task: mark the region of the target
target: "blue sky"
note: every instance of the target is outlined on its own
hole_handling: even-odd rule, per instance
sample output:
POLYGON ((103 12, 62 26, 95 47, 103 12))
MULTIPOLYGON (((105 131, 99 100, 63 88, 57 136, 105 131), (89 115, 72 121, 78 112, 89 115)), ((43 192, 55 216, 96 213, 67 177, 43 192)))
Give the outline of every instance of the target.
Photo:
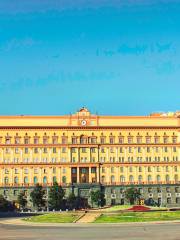
POLYGON ((15 115, 19 114, 38 115, 59 115, 73 113, 82 106, 86 106, 94 113, 109 115, 145 115, 155 111, 173 111, 180 110, 180 1, 157 0, 152 1, 92 0, 61 1, 53 0, 0 0, 0 115, 15 115))

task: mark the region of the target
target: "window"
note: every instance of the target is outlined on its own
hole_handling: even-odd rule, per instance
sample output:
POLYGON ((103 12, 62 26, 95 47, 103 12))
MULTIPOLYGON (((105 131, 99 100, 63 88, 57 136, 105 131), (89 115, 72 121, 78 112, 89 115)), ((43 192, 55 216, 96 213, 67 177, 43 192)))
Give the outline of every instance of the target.
POLYGON ((25 148, 24 151, 26 155, 28 152, 28 148, 25 148))
POLYGON ((119 144, 123 144, 124 142, 124 138, 123 137, 119 137, 119 144))
POLYGON ((34 148, 34 153, 38 153, 38 148, 34 148))
POLYGON ((53 183, 56 183, 57 181, 56 176, 53 176, 53 183))
POLYGON ((113 174, 111 177, 111 183, 115 183, 115 176, 113 174))
POLYGON ((147 177, 148 182, 152 182, 152 176, 150 175, 148 175, 148 179, 147 177))
POLYGON ((34 184, 37 184, 38 182, 38 180, 36 176, 35 176, 33 180, 34 184))
POLYGON ((172 137, 172 141, 174 144, 177 143, 177 137, 172 137))
POLYGON ((53 149, 53 153, 56 153, 57 152, 55 146, 53 149))
POLYGON ((93 148, 91 148, 91 152, 94 153, 96 152, 96 150, 93 146, 93 148))
POLYGON ((114 137, 110 137, 109 140, 110 144, 114 144, 114 137))
POLYGON ((48 138, 47 137, 43 137, 43 144, 48 144, 48 138))
POLYGON ((114 173, 114 169, 115 171, 114 167, 111 167, 111 173, 114 173))
POLYGON ((120 172, 123 173, 124 172, 124 168, 122 167, 120 167, 120 172))
POLYGON ((62 179, 62 183, 64 183, 65 185, 66 181, 66 176, 63 176, 62 179))
POLYGON ((105 153, 105 150, 102 146, 101 149, 101 153, 105 153))
POLYGON ((76 148, 73 147, 72 149, 72 153, 76 153, 76 148))
POLYGON ((138 182, 141 183, 142 183, 143 179, 142 175, 139 175, 138 178, 138 182))
POLYGON ((72 144, 77 144, 77 139, 78 138, 74 137, 72 139, 72 144))
POLYGON ((9 183, 9 181, 8 177, 5 177, 4 179, 4 183, 7 184, 9 183))
POLYGON ((120 153, 123 153, 123 149, 124 148, 120 147, 120 153))
POLYGON ((65 174, 66 172, 66 168, 62 168, 62 173, 65 174))
POLYGON ((43 148, 43 153, 47 153, 47 148, 43 148))
POLYGON ((52 138, 52 144, 57 144, 58 142, 58 138, 59 137, 55 136, 53 137, 52 138))
POLYGON ((96 137, 92 137, 91 136, 90 141, 92 144, 96 144, 97 140, 96 141, 96 137))
POLYGON ((67 137, 62 137, 62 144, 67 144, 67 137))
POLYGON ((167 144, 168 142, 168 137, 164 137, 163 140, 164 138, 164 143, 167 144))
POLYGON ((100 143, 103 144, 105 144, 105 137, 101 137, 100 139, 100 143))
POLYGON ((66 153, 66 148, 64 146, 62 149, 62 153, 66 153))
POLYGON ((157 175, 156 179, 159 184, 161 182, 161 178, 160 175, 157 175))
POLYGON ((39 139, 38 138, 34 138, 34 144, 38 144, 39 143, 39 139))
POLYGON ((146 137, 146 142, 147 144, 151 143, 151 137, 146 137))
POLYGON ((123 183, 125 182, 125 178, 122 174, 120 177, 120 182, 123 183))
POLYGON ((19 149, 17 148, 15 148, 15 152, 16 154, 19 153, 19 149))
POLYGON ((14 170, 15 174, 18 174, 18 169, 16 167, 14 170))
POLYGON ((96 168, 94 167, 91 168, 91 173, 96 173, 96 168))
POLYGON ((159 141, 160 138, 159 137, 155 137, 154 140, 155 144, 157 144, 161 141, 159 141))
POLYGON ((128 137, 128 142, 129 144, 133 143, 133 137, 128 137))
POLYGON ((129 182, 132 183, 134 182, 134 178, 131 174, 129 177, 129 182))
POLYGON ((142 143, 142 137, 137 137, 137 143, 140 144, 142 143))
POLYGON ((166 181, 167 183, 171 180, 170 179, 169 175, 166 175, 166 181))
POLYGON ((5 144, 10 144, 11 143, 11 139, 7 137, 5 140, 5 144))
POLYGON ((177 151, 176 147, 173 147, 173 152, 177 152, 177 151))
POLYGON ((28 177, 24 177, 24 183, 27 184, 28 184, 28 177))
POLYGON ((138 153, 141 153, 141 147, 138 147, 138 153))
POLYGON ((54 166, 53 168, 53 174, 57 173, 56 172, 56 168, 54 166))
POLYGON ((14 177, 14 183, 17 184, 18 184, 18 177, 14 177))
POLYGON ((24 140, 24 144, 29 144, 29 138, 25 138, 24 140))
POLYGON ((26 174, 28 174, 28 169, 26 167, 24 170, 25 175, 26 174))
POLYGON ((43 184, 47 184, 47 177, 45 175, 43 178, 43 184))
POLYGON ((86 148, 83 147, 82 149, 82 153, 86 153, 86 148))
POLYGON ((19 144, 20 143, 20 139, 21 138, 17 137, 15 139, 15 144, 19 144))

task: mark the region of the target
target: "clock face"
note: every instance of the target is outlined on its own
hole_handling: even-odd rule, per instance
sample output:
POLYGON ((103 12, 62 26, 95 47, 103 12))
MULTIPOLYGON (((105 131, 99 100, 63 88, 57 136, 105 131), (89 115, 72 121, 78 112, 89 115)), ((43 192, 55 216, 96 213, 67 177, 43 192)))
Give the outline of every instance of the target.
POLYGON ((87 122, 85 121, 87 120, 82 120, 81 123, 82 126, 85 126, 87 122))

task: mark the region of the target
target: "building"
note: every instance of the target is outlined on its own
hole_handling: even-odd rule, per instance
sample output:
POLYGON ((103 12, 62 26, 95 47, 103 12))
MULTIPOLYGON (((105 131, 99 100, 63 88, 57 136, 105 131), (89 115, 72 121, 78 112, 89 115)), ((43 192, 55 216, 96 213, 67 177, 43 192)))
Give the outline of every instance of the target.
POLYGON ((83 196, 89 202, 89 190, 101 188, 105 192, 106 204, 124 204, 126 201, 124 196, 124 192, 127 187, 134 186, 138 187, 145 199, 152 199, 165 205, 174 206, 180 206, 180 112, 165 114, 152 114, 149 116, 100 116, 92 114, 85 108, 81 108, 77 113, 66 116, 0 116, 0 192, 10 200, 16 200, 20 190, 25 190, 28 197, 30 192, 37 183, 41 184, 46 188, 56 181, 63 186, 68 194, 72 191, 77 195, 83 196))

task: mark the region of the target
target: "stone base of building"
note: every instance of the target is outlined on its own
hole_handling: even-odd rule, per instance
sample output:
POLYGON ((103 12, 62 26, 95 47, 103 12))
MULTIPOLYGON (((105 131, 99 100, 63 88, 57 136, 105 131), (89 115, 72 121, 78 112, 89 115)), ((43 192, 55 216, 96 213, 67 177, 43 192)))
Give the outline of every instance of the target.
MULTIPOLYGON (((125 193, 127 188, 134 187, 140 190, 142 199, 155 202, 161 206, 168 207, 180 207, 180 185, 175 184, 151 185, 152 184, 146 185, 113 185, 91 184, 74 184, 69 186, 63 187, 65 191, 65 196, 67 198, 70 193, 74 192, 75 195, 83 198, 90 207, 91 205, 90 192, 92 191, 101 190, 105 195, 105 202, 107 206, 114 205, 122 205, 129 204, 128 200, 125 197, 125 193)), ((27 196, 28 203, 28 207, 32 207, 32 204, 30 200, 30 194, 34 187, 5 187, 0 189, 0 195, 3 195, 8 201, 16 202, 18 196, 21 191, 25 191, 27 196)), ((48 187, 43 188, 47 191, 48 187)))

